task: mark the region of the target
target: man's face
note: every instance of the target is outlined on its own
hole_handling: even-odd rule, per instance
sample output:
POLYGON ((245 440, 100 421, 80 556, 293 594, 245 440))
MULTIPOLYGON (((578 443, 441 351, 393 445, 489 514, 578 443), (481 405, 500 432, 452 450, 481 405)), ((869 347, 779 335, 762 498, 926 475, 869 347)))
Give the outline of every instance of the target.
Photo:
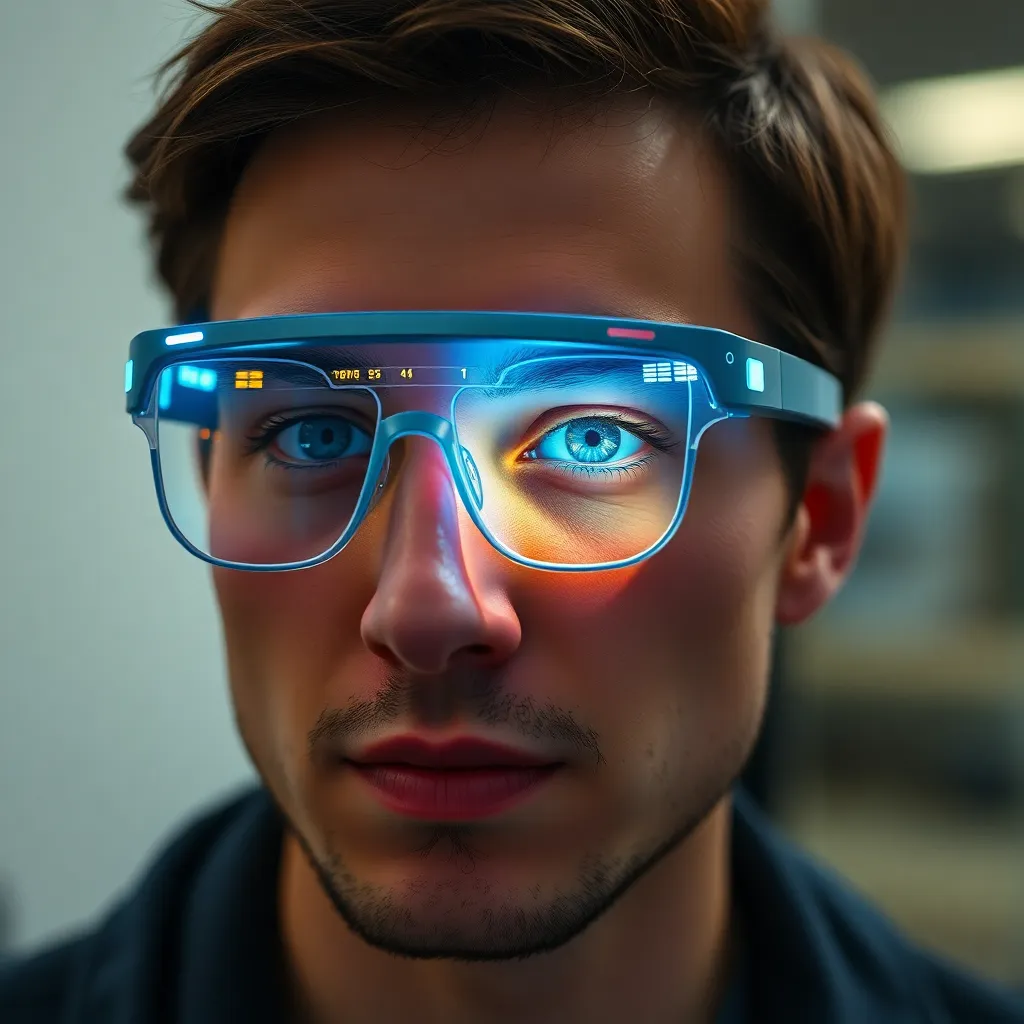
MULTIPOLYGON (((754 743, 764 701, 787 496, 767 421, 739 420, 715 425, 702 440, 687 515, 670 545, 635 568, 595 573, 546 572, 518 566, 491 548, 460 508, 438 446, 421 438, 398 442, 384 495, 347 549, 316 569, 268 574, 215 570, 237 716, 247 748, 346 921, 372 944, 411 955, 510 956, 559 946, 584 929, 641 874, 679 843, 726 793, 754 743), (548 779, 503 813, 456 824, 415 819, 388 809, 343 759, 374 741, 401 734, 440 739, 473 735, 563 763, 548 779)), ((730 202, 722 167, 691 127, 639 102, 560 135, 519 109, 500 108, 485 128, 451 140, 378 122, 311 125, 271 141, 248 172, 228 220, 215 286, 214 316, 228 318, 303 312, 404 309, 546 310, 690 322, 757 336, 729 260, 730 202)))

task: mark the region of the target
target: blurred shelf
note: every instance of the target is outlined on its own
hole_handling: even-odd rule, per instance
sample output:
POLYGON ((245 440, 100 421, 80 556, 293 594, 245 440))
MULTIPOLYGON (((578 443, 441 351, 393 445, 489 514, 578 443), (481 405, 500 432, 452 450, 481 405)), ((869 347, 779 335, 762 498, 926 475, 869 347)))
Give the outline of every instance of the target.
POLYGON ((870 394, 882 400, 895 397, 952 397, 962 399, 1024 399, 1024 322, 1018 320, 1001 323, 974 325, 901 325, 893 328, 885 340, 872 379, 870 394))
POLYGON ((896 634, 861 626, 808 626, 792 635, 787 647, 787 670, 795 689, 808 694, 940 699, 1018 706, 1024 713, 1024 624, 979 623, 950 630, 905 630, 896 634))
POLYGON ((909 802, 888 800, 884 793, 861 792, 854 797, 826 800, 819 796, 794 800, 782 818, 785 830, 812 854, 838 871, 917 941, 993 977, 1016 984, 1024 983, 1024 815, 1002 819, 975 819, 925 808, 909 802))

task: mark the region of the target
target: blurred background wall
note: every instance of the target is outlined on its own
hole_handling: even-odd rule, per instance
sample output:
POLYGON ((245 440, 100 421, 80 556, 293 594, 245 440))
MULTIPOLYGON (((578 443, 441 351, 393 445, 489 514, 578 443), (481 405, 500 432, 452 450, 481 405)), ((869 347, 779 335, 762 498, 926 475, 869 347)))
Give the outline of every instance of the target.
POLYGON ((158 516, 144 440, 123 413, 123 367, 127 343, 141 328, 166 322, 168 308, 150 281, 141 229, 117 198, 126 176, 120 153, 128 134, 152 106, 150 75, 195 22, 182 0, 0 0, 0 843, 0 892, 8 892, 8 942, 30 945, 92 914, 132 877, 155 842, 195 805, 247 775, 248 769, 233 731, 226 695, 214 604, 202 564, 181 554, 158 516))
POLYGON ((819 32, 855 53, 874 77, 914 182, 912 248, 905 286, 869 390, 892 414, 892 436, 880 493, 858 570, 838 600, 814 622, 782 638, 768 778, 762 781, 772 810, 798 839, 853 880, 916 938, 994 977, 1024 985, 1024 6, 1019 0, 820 0, 815 15, 819 32))
MULTIPOLYGON (((908 280, 871 390, 893 413, 893 440, 878 507, 858 574, 827 616, 781 639, 769 730, 751 781, 786 829, 866 891, 918 939, 996 977, 1024 984, 1024 3, 1018 0, 778 0, 780 18, 791 28, 818 32, 855 52, 879 84, 914 176, 915 226, 908 280)), ((134 332, 167 320, 165 301, 151 283, 140 227, 117 201, 125 176, 120 147, 153 102, 148 75, 198 23, 183 0, 35 0, 0 7, 0 743, 0 950, 30 947, 90 917, 135 875, 152 847, 194 807, 251 776, 231 725, 213 600, 202 564, 182 555, 158 518, 144 441, 122 414, 123 353, 134 332)))

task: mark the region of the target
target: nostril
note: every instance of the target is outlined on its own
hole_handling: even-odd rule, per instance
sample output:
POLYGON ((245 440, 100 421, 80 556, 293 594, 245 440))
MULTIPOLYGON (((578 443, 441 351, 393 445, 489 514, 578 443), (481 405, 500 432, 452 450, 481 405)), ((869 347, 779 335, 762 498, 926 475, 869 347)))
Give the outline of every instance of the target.
POLYGON ((502 659, 497 646, 487 643, 469 643, 461 646, 450 654, 448 660, 448 666, 454 668, 460 665, 465 671, 474 672, 489 669, 498 663, 502 659))

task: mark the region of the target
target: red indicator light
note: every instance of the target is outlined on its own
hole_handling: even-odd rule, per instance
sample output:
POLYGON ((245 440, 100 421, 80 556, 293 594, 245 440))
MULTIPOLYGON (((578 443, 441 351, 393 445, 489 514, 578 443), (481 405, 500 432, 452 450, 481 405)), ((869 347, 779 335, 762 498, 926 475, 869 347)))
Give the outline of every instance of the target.
POLYGON ((639 340, 654 340, 656 336, 654 330, 623 328, 612 327, 607 329, 607 336, 614 338, 627 338, 639 340))

